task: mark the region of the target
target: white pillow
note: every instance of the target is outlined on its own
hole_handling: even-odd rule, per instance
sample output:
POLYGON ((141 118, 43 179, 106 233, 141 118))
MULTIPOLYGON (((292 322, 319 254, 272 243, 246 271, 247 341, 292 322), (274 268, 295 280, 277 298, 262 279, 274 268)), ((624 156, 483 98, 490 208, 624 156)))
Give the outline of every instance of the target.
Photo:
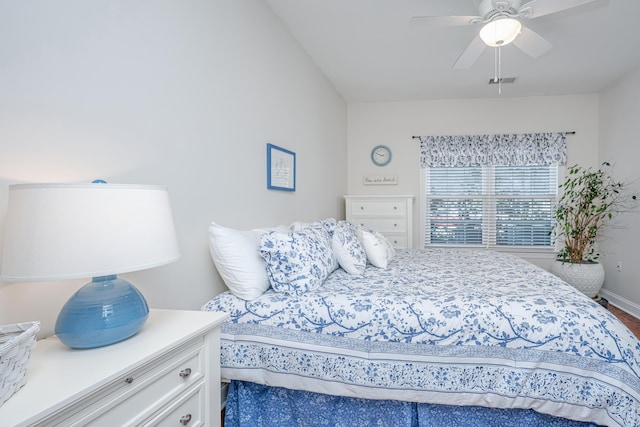
POLYGON ((359 227, 357 230, 357 237, 364 248, 368 262, 374 266, 380 268, 387 268, 389 261, 389 254, 387 244, 376 236, 374 231, 359 227))
MULTIPOLYGON (((248 230, 244 231, 224 227, 212 222, 209 228, 209 245, 211 256, 218 271, 226 285, 233 294, 245 300, 251 300, 258 297, 267 290, 270 284, 266 271, 266 265, 258 250, 261 235, 265 233, 265 229, 248 230)), ((276 227, 275 230, 283 231, 282 227, 276 227)), ((285 226, 283 230, 289 230, 285 226)))
POLYGON ((334 270, 334 266, 337 262, 331 249, 331 242, 328 233, 322 228, 309 227, 297 232, 293 232, 285 234, 274 232, 265 233, 261 238, 260 252, 266 263, 267 274, 272 287, 276 291, 291 295, 301 295, 320 286, 329 274, 334 270))
POLYGON ((362 245, 359 241, 356 234, 356 227, 352 224, 346 221, 339 221, 335 227, 332 239, 332 248, 335 256, 340 266, 348 273, 352 275, 362 275, 365 270, 367 262, 366 253, 362 245))
POLYGON ((311 223, 304 222, 300 221, 296 221, 290 224, 289 228, 295 232, 301 231, 306 228, 313 227, 322 227, 328 232, 330 236, 332 236, 337 222, 334 218, 327 218, 327 219, 315 221, 311 223))
POLYGON ((377 231, 373 231, 374 235, 386 246, 387 250, 387 252, 388 262, 392 261, 396 256, 396 252, 395 248, 388 238, 381 233, 377 231))
POLYGON ((290 230, 294 232, 297 232, 309 227, 312 223, 305 222, 299 221, 295 221, 289 225, 290 230))

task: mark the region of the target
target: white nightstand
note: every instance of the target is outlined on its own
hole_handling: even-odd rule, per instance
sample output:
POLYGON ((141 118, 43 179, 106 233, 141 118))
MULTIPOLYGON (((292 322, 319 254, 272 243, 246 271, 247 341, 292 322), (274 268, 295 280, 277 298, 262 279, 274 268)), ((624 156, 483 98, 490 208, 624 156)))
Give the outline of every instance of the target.
POLYGON ((27 384, 0 407, 0 419, 3 426, 116 426, 142 425, 165 426, 220 426, 220 325, 227 317, 226 313, 170 310, 151 310, 149 320, 137 335, 127 340, 107 347, 85 350, 70 349, 54 338, 38 341, 27 369, 27 384))

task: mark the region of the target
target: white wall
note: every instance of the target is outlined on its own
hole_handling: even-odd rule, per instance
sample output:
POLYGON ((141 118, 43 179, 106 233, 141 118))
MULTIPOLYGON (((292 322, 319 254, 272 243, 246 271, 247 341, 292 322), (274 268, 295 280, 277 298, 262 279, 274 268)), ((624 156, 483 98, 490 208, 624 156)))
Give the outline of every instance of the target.
MULTIPOLYGON (((579 96, 445 100, 387 103, 361 103, 348 105, 348 153, 349 157, 348 184, 349 194, 413 194, 418 200, 420 185, 419 142, 410 138, 414 135, 449 135, 564 131, 575 131, 576 135, 567 136, 569 164, 579 163, 588 166, 598 165, 598 95, 584 95, 579 96), (392 162, 384 167, 374 166, 370 160, 370 149, 379 144, 389 145, 393 154, 392 162), (394 186, 366 186, 362 184, 364 175, 397 175, 399 183, 394 186)), ((548 269, 552 258, 529 254, 523 257, 548 269)), ((414 242, 420 242, 420 211, 417 205, 414 217, 414 242)))
MULTIPOLYGON (((640 169, 639 165, 640 153, 640 70, 637 70, 603 93, 601 97, 600 114, 600 162, 609 161, 615 164, 614 172, 616 179, 629 183, 631 191, 640 196, 640 169)), ((603 295, 622 308, 640 317, 640 213, 630 213, 619 216, 618 226, 608 230, 600 248, 602 255, 601 260, 605 269, 605 281, 603 295), (621 273, 616 270, 617 261, 622 261, 623 269, 621 273)))
MULTIPOLYGON (((341 196, 346 193, 347 114, 345 102, 261 0, 152 0, 57 0, 0 2, 0 224, 4 222, 8 185, 23 182, 87 182, 99 177, 113 183, 161 184, 169 187, 182 257, 177 263, 126 276, 140 288, 152 307, 198 309, 207 300, 225 289, 210 259, 207 244, 207 226, 212 220, 231 227, 244 228, 343 215, 341 196), (266 145, 267 141, 297 152, 297 192, 291 193, 266 190, 266 145)), ((44 330, 50 329, 63 302, 84 280, 65 283, 0 284, 0 324, 41 319, 44 330)))

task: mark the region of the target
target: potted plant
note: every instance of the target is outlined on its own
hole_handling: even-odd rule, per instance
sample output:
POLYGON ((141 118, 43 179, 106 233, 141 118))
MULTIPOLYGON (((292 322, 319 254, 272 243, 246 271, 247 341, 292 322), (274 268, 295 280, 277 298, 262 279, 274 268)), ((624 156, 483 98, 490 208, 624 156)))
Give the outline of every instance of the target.
POLYGON ((562 241, 562 246, 552 267, 552 272, 590 297, 595 297, 604 283, 604 269, 598 261, 599 255, 596 248, 596 241, 604 229, 618 213, 629 211, 635 207, 636 195, 630 195, 625 184, 614 179, 611 174, 611 164, 605 161, 599 169, 584 168, 577 165, 570 167, 565 182, 559 186, 563 193, 558 202, 554 215, 556 226, 554 230, 554 241, 562 241))

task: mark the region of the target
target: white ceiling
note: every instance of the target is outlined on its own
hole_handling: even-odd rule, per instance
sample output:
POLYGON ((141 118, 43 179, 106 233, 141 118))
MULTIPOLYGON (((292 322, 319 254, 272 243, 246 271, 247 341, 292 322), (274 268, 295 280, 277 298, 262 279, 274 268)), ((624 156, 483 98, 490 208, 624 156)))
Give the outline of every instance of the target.
POLYGON ((397 101, 448 98, 474 98, 594 93, 600 91, 625 74, 640 67, 640 0, 597 0, 590 5, 522 22, 551 42, 553 48, 539 59, 533 59, 511 44, 502 48, 502 77, 518 77, 515 84, 502 86, 502 95, 498 94, 497 86, 487 84, 494 75, 494 50, 488 47, 479 59, 467 70, 458 70, 451 67, 479 30, 478 26, 446 26, 410 25, 411 17, 429 15, 478 15, 474 0, 265 0, 348 102, 397 101))

